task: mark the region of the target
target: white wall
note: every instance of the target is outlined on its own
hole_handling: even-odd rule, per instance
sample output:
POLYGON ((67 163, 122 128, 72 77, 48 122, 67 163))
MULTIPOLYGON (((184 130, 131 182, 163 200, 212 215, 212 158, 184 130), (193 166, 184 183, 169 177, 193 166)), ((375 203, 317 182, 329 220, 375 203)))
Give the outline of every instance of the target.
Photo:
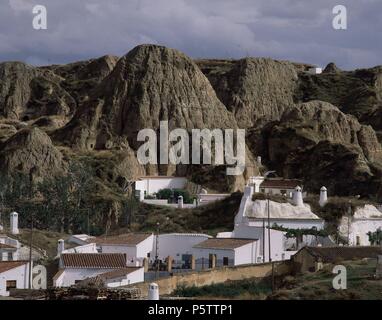
POLYGON ((236 264, 234 263, 235 257, 235 251, 230 249, 219 249, 197 248, 193 248, 193 253, 192 253, 197 261, 196 268, 198 270, 202 268, 202 265, 200 264, 200 260, 204 258, 204 267, 206 270, 209 266, 209 256, 210 254, 214 254, 216 255, 216 259, 219 260, 219 265, 225 256, 229 259, 229 266, 232 266, 236 264))
POLYGON ((155 178, 141 178, 141 180, 136 181, 135 184, 135 190, 141 190, 146 191, 146 195, 151 195, 159 191, 159 190, 167 188, 172 189, 184 189, 185 186, 187 182, 187 178, 183 177, 179 177, 157 178, 153 177, 155 178))
MULTIPOLYGON (((382 228, 382 219, 377 219, 368 218, 364 219, 351 219, 350 226, 350 245, 357 245, 357 237, 359 237, 361 246, 366 246, 370 245, 369 239, 367 235, 368 232, 375 232, 378 228, 382 228)), ((340 235, 346 239, 347 239, 348 235, 348 219, 345 215, 340 222, 339 229, 340 235)))
POLYGON ((24 289, 28 288, 29 284, 28 278, 29 276, 29 265, 27 262, 26 264, 10 270, 0 273, 0 296, 9 296, 9 292, 7 291, 6 290, 6 281, 12 280, 16 280, 16 285, 17 289, 24 289))
MULTIPOLYGON (((160 260, 163 260, 169 256, 170 256, 175 260, 182 260, 182 254, 193 254, 193 246, 202 242, 212 237, 202 234, 183 234, 175 233, 173 234, 161 234, 159 237, 159 250, 158 255, 160 260)), ((156 241, 156 237, 154 237, 154 244, 153 249, 151 255, 151 260, 155 259, 156 241)))
POLYGON ((64 271, 60 276, 59 278, 54 281, 54 286, 59 287, 68 287, 74 285, 76 281, 84 280, 84 279, 97 276, 97 275, 114 270, 115 269, 101 269, 79 268, 68 268, 64 270, 64 271))
POLYGON ((123 245, 107 244, 100 244, 101 253, 121 253, 127 255, 127 266, 143 266, 143 258, 147 258, 148 254, 153 251, 154 240, 154 236, 150 234, 150 236, 138 244, 134 246, 123 245))
MULTIPOLYGON (((324 221, 323 220, 305 219, 279 219, 273 218, 275 219, 270 219, 271 225, 276 224, 279 226, 282 226, 286 228, 296 229, 298 228, 311 229, 309 228, 315 227, 319 230, 323 229, 324 225, 324 221)), ((261 227, 263 223, 261 219, 254 219, 248 224, 251 226, 256 226, 261 227)), ((267 226, 267 219, 265 219, 266 223, 267 226)))
POLYGON ((260 254, 260 241, 255 241, 257 242, 250 243, 241 247, 237 248, 234 250, 235 254, 235 260, 234 265, 253 264, 260 262, 258 258, 260 254))
POLYGON ((144 269, 143 267, 122 277, 108 280, 106 283, 107 287, 112 288, 123 286, 136 283, 144 282, 144 269))
POLYGON ((87 244, 64 250, 62 253, 98 253, 97 249, 96 248, 96 244, 94 243, 89 243, 91 244, 87 244))
MULTIPOLYGON (((263 245, 265 245, 264 249, 265 257, 264 263, 269 261, 269 251, 268 230, 269 229, 265 228, 265 242, 263 238, 264 231, 262 227, 256 227, 244 225, 236 225, 232 237, 236 238, 253 239, 259 239, 260 243, 259 248, 259 256, 263 256, 263 245)), ((270 232, 271 251, 271 255, 272 261, 278 261, 282 260, 285 255, 284 240, 285 242, 284 233, 280 231, 271 229, 270 232)), ((267 227, 267 224, 264 225, 267 227)))

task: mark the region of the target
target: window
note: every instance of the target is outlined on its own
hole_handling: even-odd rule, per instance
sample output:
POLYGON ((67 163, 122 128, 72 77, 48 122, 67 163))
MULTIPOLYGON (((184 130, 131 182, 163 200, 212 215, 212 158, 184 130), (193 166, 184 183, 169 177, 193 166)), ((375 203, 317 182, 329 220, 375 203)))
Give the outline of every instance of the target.
POLYGON ((229 261, 228 257, 223 257, 223 266, 228 266, 229 265, 229 261))
POLYGON ((11 289, 16 289, 17 285, 17 281, 15 280, 9 280, 7 281, 6 282, 6 291, 9 291, 11 289))
POLYGON ((359 246, 360 246, 360 236, 356 236, 356 245, 359 246))
POLYGON ((263 188, 259 190, 262 192, 260 193, 265 193, 265 189, 263 188))
POLYGON ((150 253, 151 252, 147 253, 147 258, 150 258, 150 253))
POLYGON ((12 252, 8 252, 8 261, 12 261, 13 259, 13 253, 12 252))

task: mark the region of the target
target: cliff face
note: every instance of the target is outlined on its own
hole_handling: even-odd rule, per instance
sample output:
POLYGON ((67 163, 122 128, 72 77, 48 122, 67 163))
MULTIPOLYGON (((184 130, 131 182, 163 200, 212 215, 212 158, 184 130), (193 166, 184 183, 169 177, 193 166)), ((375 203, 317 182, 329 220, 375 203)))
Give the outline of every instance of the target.
POLYGON ((22 129, 7 140, 0 146, 0 165, 1 171, 11 173, 11 172, 20 171, 29 174, 33 173, 40 176, 51 176, 65 170, 65 163, 62 155, 58 149, 53 145, 51 140, 46 133, 37 128, 33 128, 31 129, 22 129))
POLYGON ((93 60, 80 62, 63 66, 35 67, 19 62, 6 62, 0 64, 0 115, 8 119, 27 121, 44 116, 52 116, 56 115, 70 118, 76 110, 77 106, 86 99, 89 91, 111 72, 116 62, 117 58, 108 56, 93 60))
POLYGON ((280 121, 266 129, 265 140, 269 159, 273 166, 288 177, 305 178, 305 185, 313 191, 319 189, 321 184, 329 187, 332 192, 338 194, 352 194, 356 189, 366 195, 369 186, 376 193, 376 182, 380 177, 382 172, 374 169, 376 164, 382 163, 382 149, 374 131, 370 126, 361 125, 355 117, 342 113, 339 109, 328 103, 317 101, 313 101, 308 103, 298 104, 285 111, 280 121))
POLYGON ((316 192, 323 183, 331 188, 331 194, 360 193, 375 195, 381 183, 382 159, 381 145, 377 138, 381 139, 382 67, 345 72, 340 70, 333 64, 328 65, 323 74, 313 75, 306 72, 310 65, 260 58, 247 58, 239 60, 193 60, 176 50, 154 45, 143 45, 135 48, 121 58, 110 56, 63 65, 36 67, 17 62, 0 63, 0 138, 1 148, 0 167, 10 172, 19 168, 27 172, 32 166, 42 168, 41 176, 63 164, 57 146, 66 150, 66 157, 83 157, 92 159, 101 180, 108 184, 124 179, 131 181, 144 174, 186 175, 194 181, 219 191, 232 191, 243 188, 248 177, 259 173, 254 157, 260 155, 267 166, 288 177, 297 177, 305 180, 305 186, 316 192), (138 163, 136 155, 138 145, 137 134, 140 129, 149 128, 158 131, 161 120, 168 120, 170 129, 183 128, 189 131, 194 128, 243 128, 247 129, 246 170, 241 176, 226 177, 224 167, 214 166, 151 165, 143 166, 138 163), (24 135, 36 142, 24 144, 24 135), (111 168, 106 169, 105 159, 114 159, 110 163, 111 168))
POLYGON ((239 127, 244 128, 261 127, 269 121, 279 120, 283 112, 289 105, 293 104, 293 98, 297 85, 298 75, 295 66, 289 62, 282 62, 269 59, 259 58, 248 58, 236 61, 218 61, 200 60, 198 63, 202 70, 207 76, 211 82, 219 98, 225 105, 235 116, 239 127))
POLYGON ((169 129, 178 128, 190 129, 195 128, 236 128, 236 122, 233 116, 217 98, 215 92, 206 78, 193 61, 178 51, 158 46, 144 45, 136 48, 120 59, 113 71, 99 86, 87 103, 81 107, 67 127, 63 129, 69 137, 73 145, 81 149, 114 149, 130 143, 135 148, 137 143, 136 139, 138 131, 144 128, 158 130, 160 121, 169 120, 169 129))

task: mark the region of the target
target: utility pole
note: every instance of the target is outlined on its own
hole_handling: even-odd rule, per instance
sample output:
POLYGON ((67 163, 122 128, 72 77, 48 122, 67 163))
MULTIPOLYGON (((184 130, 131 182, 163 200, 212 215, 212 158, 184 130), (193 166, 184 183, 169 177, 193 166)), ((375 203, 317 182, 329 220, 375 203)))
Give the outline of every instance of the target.
POLYGON ((349 201, 348 217, 347 230, 347 238, 348 246, 350 246, 350 226, 351 210, 352 212, 351 205, 351 201, 349 201))
POLYGON ((263 263, 265 263, 265 240, 266 242, 265 237, 265 218, 263 218, 263 230, 262 230, 263 232, 262 249, 263 263))
POLYGON ((156 245, 156 251, 155 255, 156 267, 156 279, 160 278, 159 277, 159 255, 158 257, 159 251, 159 240, 160 224, 161 223, 157 222, 157 228, 156 245))
POLYGON ((271 242, 270 227, 271 229, 270 222, 270 202, 268 197, 267 202, 268 218, 268 245, 269 253, 268 251, 269 257, 269 262, 273 261, 272 260, 271 255, 271 242))
MULTIPOLYGON (((33 223, 34 221, 33 210, 32 208, 30 215, 31 220, 30 225, 30 230, 29 249, 29 289, 32 289, 32 270, 33 266, 32 255, 33 235, 33 227, 34 227, 33 223)), ((30 171, 29 175, 30 189, 29 195, 29 199, 31 202, 33 195, 33 174, 36 170, 34 166, 30 171)))

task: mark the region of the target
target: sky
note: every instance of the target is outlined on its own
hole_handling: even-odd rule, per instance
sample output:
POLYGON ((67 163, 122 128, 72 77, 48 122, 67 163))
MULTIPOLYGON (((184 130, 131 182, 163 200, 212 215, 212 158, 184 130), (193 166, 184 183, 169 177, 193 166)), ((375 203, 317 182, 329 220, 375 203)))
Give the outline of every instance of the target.
POLYGON ((240 58, 248 56, 263 57, 309 63, 324 67, 328 62, 334 62, 341 68, 347 70, 378 65, 382 65, 382 0, 169 0, 0 0, 0 61, 22 61, 35 65, 42 65, 73 62, 101 56, 107 54, 122 56, 137 45, 150 43, 175 48, 194 58, 240 58), (32 23, 35 14, 31 11, 35 5, 44 5, 47 10, 47 30, 34 30, 32 23), (347 30, 335 30, 331 24, 335 16, 332 11, 336 5, 344 5, 347 10, 347 30))

